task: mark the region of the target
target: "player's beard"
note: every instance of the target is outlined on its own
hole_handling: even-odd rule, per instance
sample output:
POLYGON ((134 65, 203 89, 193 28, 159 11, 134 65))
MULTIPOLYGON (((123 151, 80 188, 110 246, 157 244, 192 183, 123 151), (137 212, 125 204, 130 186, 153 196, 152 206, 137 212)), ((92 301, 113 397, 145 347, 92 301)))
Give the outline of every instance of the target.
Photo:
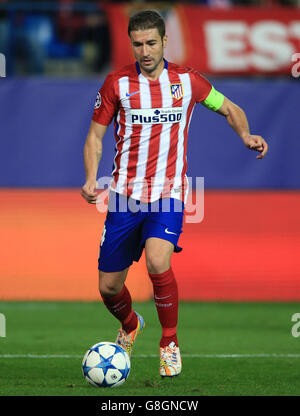
POLYGON ((143 64, 143 60, 140 61, 140 65, 143 70, 149 74, 153 73, 158 67, 161 63, 163 59, 163 57, 162 55, 158 61, 157 60, 156 62, 154 58, 150 58, 153 60, 153 64, 149 66, 144 66, 143 64))

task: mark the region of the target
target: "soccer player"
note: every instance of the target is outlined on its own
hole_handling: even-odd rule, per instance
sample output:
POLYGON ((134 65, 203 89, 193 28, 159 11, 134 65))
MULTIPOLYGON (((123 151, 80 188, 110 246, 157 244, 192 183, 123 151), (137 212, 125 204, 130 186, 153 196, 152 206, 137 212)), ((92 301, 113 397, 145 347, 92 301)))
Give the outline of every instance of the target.
POLYGON ((108 75, 97 96, 94 112, 84 148, 84 159, 86 182, 80 191, 87 203, 96 204, 97 172, 102 153, 102 138, 113 119, 116 144, 116 152, 110 188, 108 210, 100 245, 99 264, 99 290, 105 306, 122 323, 116 341, 130 353, 137 336, 145 325, 143 318, 133 310, 131 297, 125 283, 129 267, 145 252, 147 271, 152 282, 155 303, 162 330, 159 346, 160 356, 159 374, 163 377, 179 376, 182 368, 177 332, 178 312, 178 288, 171 264, 171 255, 182 250, 177 244, 182 228, 184 206, 187 196, 186 160, 188 128, 194 105, 199 102, 209 109, 222 115, 240 137, 247 148, 258 152, 257 159, 265 157, 268 147, 263 137, 250 134, 246 116, 243 110, 215 89, 207 79, 194 69, 167 62, 163 53, 167 42, 164 19, 156 11, 146 10, 137 13, 129 19, 128 32, 136 62, 108 75))

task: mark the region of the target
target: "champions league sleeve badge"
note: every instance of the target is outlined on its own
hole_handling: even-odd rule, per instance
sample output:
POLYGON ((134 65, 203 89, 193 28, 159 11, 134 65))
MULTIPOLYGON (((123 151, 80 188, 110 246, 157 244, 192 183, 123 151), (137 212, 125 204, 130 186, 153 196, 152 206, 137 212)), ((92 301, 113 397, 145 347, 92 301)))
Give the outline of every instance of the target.
POLYGON ((94 106, 95 109, 98 109, 101 105, 101 96, 100 92, 98 92, 94 106))

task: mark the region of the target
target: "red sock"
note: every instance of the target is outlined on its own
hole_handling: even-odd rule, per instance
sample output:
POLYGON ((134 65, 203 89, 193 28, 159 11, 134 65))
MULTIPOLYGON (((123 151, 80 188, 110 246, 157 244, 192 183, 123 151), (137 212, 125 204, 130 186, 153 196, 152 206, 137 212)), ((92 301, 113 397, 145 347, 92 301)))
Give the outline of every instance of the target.
POLYGON ((128 333, 132 332, 137 326, 137 316, 132 308, 132 301, 131 296, 126 286, 124 285, 121 291, 118 295, 107 297, 102 296, 103 301, 108 310, 120 321, 122 325, 122 329, 123 329, 128 333))
POLYGON ((178 347, 177 333, 178 311, 178 287, 171 266, 170 269, 160 274, 154 274, 148 273, 153 284, 154 299, 156 306, 160 323, 162 327, 162 337, 160 341, 160 347, 165 347, 173 340, 178 347))

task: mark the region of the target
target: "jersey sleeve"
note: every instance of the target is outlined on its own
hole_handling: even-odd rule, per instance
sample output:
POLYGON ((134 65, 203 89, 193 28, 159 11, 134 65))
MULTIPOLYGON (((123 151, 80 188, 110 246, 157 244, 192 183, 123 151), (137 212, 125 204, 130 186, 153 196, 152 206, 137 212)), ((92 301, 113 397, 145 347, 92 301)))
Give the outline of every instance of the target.
POLYGON ((196 102, 199 103, 206 99, 208 96, 212 88, 212 84, 202 75, 197 71, 193 69, 191 72, 191 77, 192 87, 193 97, 196 102))
POLYGON ((110 73, 105 80, 102 86, 97 95, 96 100, 94 106, 94 110, 92 120, 100 124, 108 126, 111 122, 117 111, 118 105, 118 99, 116 93, 115 94, 114 77, 110 73))
POLYGON ((217 91, 209 81, 202 75, 197 71, 193 70, 193 90, 194 98, 197 103, 201 102, 200 103, 209 109, 213 111, 217 111, 222 105, 224 101, 224 95, 217 91))

